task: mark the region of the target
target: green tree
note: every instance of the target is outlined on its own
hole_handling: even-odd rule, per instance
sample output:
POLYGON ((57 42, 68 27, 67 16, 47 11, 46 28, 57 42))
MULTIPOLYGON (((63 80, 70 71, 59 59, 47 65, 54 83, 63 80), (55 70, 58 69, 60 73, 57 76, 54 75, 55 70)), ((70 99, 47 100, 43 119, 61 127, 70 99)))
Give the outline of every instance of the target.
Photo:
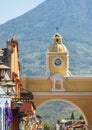
POLYGON ((79 119, 82 120, 83 118, 82 114, 81 116, 80 114, 79 119))
POLYGON ((74 113, 72 111, 71 115, 71 119, 74 119, 74 113))

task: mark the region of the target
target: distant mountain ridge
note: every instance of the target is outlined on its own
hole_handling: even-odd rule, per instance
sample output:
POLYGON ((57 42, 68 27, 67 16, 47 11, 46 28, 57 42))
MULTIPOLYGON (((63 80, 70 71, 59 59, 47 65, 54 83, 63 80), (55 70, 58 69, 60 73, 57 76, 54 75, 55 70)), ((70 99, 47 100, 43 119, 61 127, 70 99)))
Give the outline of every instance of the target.
POLYGON ((92 8, 91 10, 92 1, 90 0, 76 0, 78 1, 72 0, 46 0, 35 8, 20 16, 7 22, 4 24, 0 25, 0 45, 2 46, 5 44, 6 40, 11 38, 14 36, 18 39, 19 43, 19 48, 21 67, 21 74, 24 75, 31 76, 44 75, 46 70, 45 67, 45 62, 46 58, 45 57, 46 51, 49 46, 52 42, 52 37, 53 35, 56 31, 56 27, 59 27, 59 32, 63 37, 63 42, 66 46, 68 49, 70 53, 70 71, 74 74, 81 74, 86 75, 91 74, 92 70, 92 50, 92 37, 92 8))

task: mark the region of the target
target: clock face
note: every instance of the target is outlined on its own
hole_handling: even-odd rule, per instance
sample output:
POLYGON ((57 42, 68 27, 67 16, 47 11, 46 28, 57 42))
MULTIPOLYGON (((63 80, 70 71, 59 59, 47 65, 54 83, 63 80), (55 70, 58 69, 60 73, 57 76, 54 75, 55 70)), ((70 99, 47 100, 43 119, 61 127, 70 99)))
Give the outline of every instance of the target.
POLYGON ((58 58, 54 59, 54 64, 55 66, 59 66, 63 63, 62 62, 61 58, 58 58))

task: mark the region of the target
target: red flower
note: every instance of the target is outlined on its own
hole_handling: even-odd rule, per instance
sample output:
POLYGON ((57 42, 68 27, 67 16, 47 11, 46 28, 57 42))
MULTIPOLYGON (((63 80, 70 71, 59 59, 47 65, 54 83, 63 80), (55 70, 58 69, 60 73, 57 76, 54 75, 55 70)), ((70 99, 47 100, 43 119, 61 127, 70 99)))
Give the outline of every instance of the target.
POLYGON ((14 72, 12 72, 12 78, 13 80, 17 77, 19 76, 14 72))
POLYGON ((18 83, 21 81, 18 79, 16 79, 15 82, 18 83))

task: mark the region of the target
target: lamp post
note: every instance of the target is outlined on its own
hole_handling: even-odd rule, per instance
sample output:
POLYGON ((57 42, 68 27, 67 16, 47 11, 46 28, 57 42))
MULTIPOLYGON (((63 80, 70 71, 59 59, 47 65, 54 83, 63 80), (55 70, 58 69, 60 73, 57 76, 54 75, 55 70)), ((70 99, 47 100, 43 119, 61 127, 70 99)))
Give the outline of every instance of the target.
POLYGON ((5 63, 1 62, 0 62, 0 81, 2 81, 2 78, 3 80, 7 71, 8 70, 11 68, 3 64, 5 63))
POLYGON ((10 96, 14 96, 16 94, 14 88, 15 84, 11 82, 3 84, 3 88, 4 88, 6 94, 10 96))
POLYGON ((7 95, 11 95, 10 96, 15 94, 13 87, 16 85, 12 82, 12 80, 5 80, 4 77, 5 79, 5 75, 8 69, 9 71, 10 69, 11 68, 7 66, 2 62, 0 62, 0 85, 3 86, 4 90, 7 95))
MULTIPOLYGON (((9 77, 8 74, 6 75, 7 70, 10 70, 10 66, 9 68, 8 66, 4 64, 5 63, 0 61, 0 85, 3 89, 5 93, 6 97, 6 98, 10 96, 12 95, 10 94, 15 94, 14 91, 13 86, 14 88, 14 84, 15 85, 9 77)), ((12 118, 11 108, 9 106, 9 102, 11 101, 6 100, 5 104, 4 108, 5 106, 4 111, 5 115, 3 119, 4 125, 4 130, 6 130, 10 129, 10 127, 11 119, 9 118, 12 118)))

